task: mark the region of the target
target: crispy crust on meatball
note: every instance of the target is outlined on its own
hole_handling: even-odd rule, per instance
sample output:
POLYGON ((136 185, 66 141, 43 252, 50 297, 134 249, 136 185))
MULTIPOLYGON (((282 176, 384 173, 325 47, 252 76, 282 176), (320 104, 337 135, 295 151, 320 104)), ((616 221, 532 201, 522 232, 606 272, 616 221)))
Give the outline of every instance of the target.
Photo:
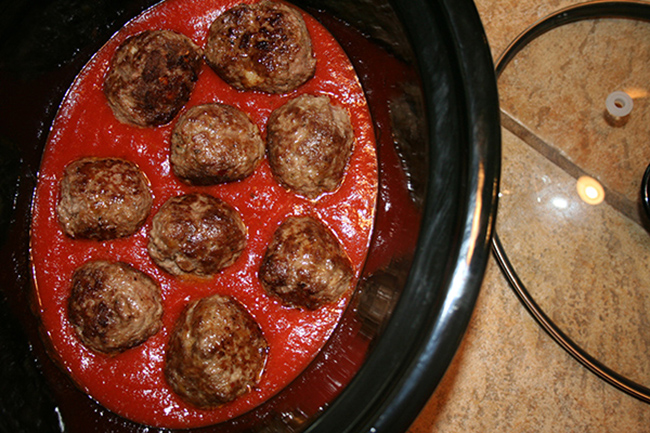
POLYGON ((286 306, 311 309, 315 309, 337 300, 351 287, 353 276, 352 264, 334 235, 321 221, 309 216, 291 216, 284 221, 275 232, 263 258, 258 276, 262 285, 269 295, 276 297, 286 306))
POLYGON ((192 40, 185 35, 168 30, 146 30, 125 40, 116 51, 113 57, 105 80, 104 91, 110 106, 119 121, 141 127, 151 127, 167 123, 178 113, 188 100, 198 78, 202 56, 202 51, 192 40))
POLYGON ((160 287, 150 276, 134 268, 128 263, 99 260, 86 263, 75 271, 72 278, 72 287, 68 305, 68 313, 69 319, 76 333, 84 345, 97 352, 113 355, 117 354, 142 343, 159 331, 162 325, 163 306, 160 287))
POLYGON ((76 160, 65 167, 60 187, 60 198, 56 208, 59 221, 65 233, 72 238, 106 240, 133 235, 146 220, 151 208, 152 198, 148 180, 135 163, 119 158, 103 158, 89 157, 76 160))
POLYGON ((226 202, 207 194, 194 193, 170 198, 153 217, 152 226, 149 234, 148 251, 155 263, 173 275, 192 275, 200 277, 209 277, 229 266, 241 255, 246 245, 247 229, 238 211, 226 202))
POLYGON ((269 1, 262 1, 256 4, 240 4, 226 11, 215 20, 210 27, 205 51, 206 61, 225 82, 240 90, 258 90, 270 93, 284 93, 294 90, 314 75, 316 62, 312 49, 311 38, 301 15, 297 10, 281 3, 269 1))
POLYGON ((259 129, 243 111, 225 104, 211 103, 192 107, 180 117, 172 132, 170 160, 174 174, 187 183, 194 185, 210 185, 240 180, 252 174, 264 157, 265 145, 260 135, 259 129))
POLYGON ((178 320, 171 335, 167 351, 164 373, 167 381, 176 394, 188 402, 200 408, 210 408, 229 402, 250 391, 259 382, 267 359, 268 345, 258 325, 249 313, 236 301, 230 297, 219 295, 212 296, 191 302, 186 306, 178 320))
POLYGON ((305 94, 291 100, 279 108, 273 111, 269 119, 267 129, 267 150, 272 171, 275 177, 281 185, 309 198, 313 199, 324 193, 336 190, 341 183, 353 149, 354 135, 349 116, 344 109, 332 104, 327 96, 316 96, 305 94))

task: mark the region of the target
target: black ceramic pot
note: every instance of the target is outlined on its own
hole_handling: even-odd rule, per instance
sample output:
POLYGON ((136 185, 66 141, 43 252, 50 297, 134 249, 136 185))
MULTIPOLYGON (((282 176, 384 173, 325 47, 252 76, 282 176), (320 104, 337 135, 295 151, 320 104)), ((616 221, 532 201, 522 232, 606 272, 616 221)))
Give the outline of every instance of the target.
MULTIPOLYGON (((379 141, 380 189, 375 228, 368 261, 389 265, 366 269, 347 311, 326 346, 310 366, 281 393, 254 411, 228 422, 199 430, 208 432, 376 432, 395 433, 406 431, 441 379, 465 333, 484 274, 496 210, 500 154, 500 134, 496 85, 491 56, 476 9, 469 0, 434 0, 369 1, 310 0, 294 2, 320 20, 340 42, 357 69, 369 102, 379 141), (407 81, 395 80, 382 66, 381 55, 396 59, 413 72, 407 81), (395 193, 407 196, 417 211, 416 218, 405 218, 393 198, 395 193), (369 41, 382 53, 370 58, 368 50, 360 48, 359 40, 369 41), (413 235, 407 250, 392 247, 413 235), (393 159, 399 161, 397 170, 387 168, 393 159)), ((15 432, 149 432, 158 430, 131 423, 105 410, 83 394, 49 358, 39 334, 38 320, 30 308, 32 285, 29 257, 31 197, 37 181, 40 158, 51 122, 68 86, 88 59, 122 25, 153 2, 145 0, 76 0, 30 1, 23 0, 4 3, 0 21, 0 248, 0 364, 0 430, 15 432)))

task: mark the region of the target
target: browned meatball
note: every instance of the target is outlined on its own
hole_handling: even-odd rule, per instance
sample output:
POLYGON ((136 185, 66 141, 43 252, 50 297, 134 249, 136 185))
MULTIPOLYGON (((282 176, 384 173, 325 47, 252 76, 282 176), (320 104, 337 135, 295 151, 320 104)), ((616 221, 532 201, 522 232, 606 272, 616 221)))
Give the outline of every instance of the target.
POLYGON ((68 313, 70 321, 83 344, 95 351, 112 355, 119 353, 142 343, 161 329, 163 309, 160 289, 157 283, 149 276, 126 263, 100 260, 87 263, 76 270, 72 278, 72 287, 68 307, 68 313))
POLYGON ((323 193, 333 191, 340 185, 352 151, 354 136, 349 116, 345 110, 332 104, 327 96, 300 95, 274 111, 269 118, 267 129, 267 141, 269 161, 273 173, 280 184, 305 196, 314 199, 323 193))
POLYGON ((312 217, 306 216, 293 216, 286 219, 275 232, 264 256, 259 272, 259 277, 263 287, 269 294, 278 298, 287 306, 302 307, 315 310, 325 304, 338 300, 351 286, 353 275, 351 263, 335 236, 324 224, 312 217))
POLYGON ((165 376, 172 389, 185 400, 199 408, 210 408, 233 400, 251 390, 260 380, 268 353, 268 345, 257 323, 239 303, 229 297, 217 295, 190 302, 186 307, 177 322, 171 335, 166 355, 165 376))
POLYGON ((146 219, 151 209, 152 199, 148 180, 135 163, 117 158, 104 158, 88 157, 72 162, 65 168, 60 187, 60 197, 57 207, 58 218, 66 234, 73 238, 105 240, 128 236, 136 232, 146 219))
POLYGON ((124 41, 114 54, 104 85, 104 92, 117 119, 121 122, 143 127, 150 127, 168 123, 180 110, 188 100, 198 78, 202 55, 200 48, 187 36, 168 30, 148 30, 131 37, 124 41))
POLYGON ((193 275, 203 277, 211 276, 234 263, 246 246, 246 228, 237 210, 224 201, 206 194, 194 193, 171 198, 163 205, 153 218, 152 227, 149 234, 148 251, 154 262, 173 275, 193 275))
POLYGON ((248 90, 258 90, 270 93, 284 93, 295 89, 314 75, 316 63, 312 50, 311 39, 301 14, 297 10, 281 3, 269 1, 262 1, 253 5, 241 4, 228 10, 218 17, 211 25, 205 50, 206 60, 222 79, 237 89, 248 90))
POLYGON ((193 107, 183 114, 174 127, 171 140, 171 150, 170 159, 173 171, 179 178, 192 185, 209 185, 240 180, 252 174, 264 156, 265 147, 258 128, 245 113, 234 107, 224 104, 213 103, 193 107))

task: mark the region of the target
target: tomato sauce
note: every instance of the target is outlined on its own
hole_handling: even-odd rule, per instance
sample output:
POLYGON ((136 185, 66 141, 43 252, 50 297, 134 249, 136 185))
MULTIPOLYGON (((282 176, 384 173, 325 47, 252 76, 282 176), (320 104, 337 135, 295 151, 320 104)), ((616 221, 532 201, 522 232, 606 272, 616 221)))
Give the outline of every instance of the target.
POLYGON ((139 128, 117 122, 102 92, 103 80, 114 51, 127 37, 146 29, 172 29, 187 35, 202 47, 205 43, 208 27, 219 14, 242 1, 236 0, 169 0, 146 11, 123 28, 91 59, 70 88, 53 124, 44 154, 32 211, 31 252, 37 304, 45 333, 54 358, 71 376, 79 387, 109 410, 139 423, 170 428, 190 428, 218 423, 245 413, 270 398, 288 384, 307 366, 330 336, 349 300, 349 293, 340 301, 311 312, 288 308, 266 295, 257 278, 261 258, 275 229, 288 215, 309 214, 317 216, 335 233, 352 262, 357 278, 365 261, 373 225, 377 198, 377 160, 372 124, 363 91, 351 64, 336 40, 312 17, 303 13, 312 41, 317 63, 315 76, 295 91, 281 95, 237 91, 226 84, 204 63, 191 99, 185 108, 208 102, 221 102, 235 106, 247 113, 265 135, 266 120, 273 110, 301 93, 326 94, 349 112, 355 135, 355 146, 341 188, 314 201, 306 199, 280 187, 274 179, 266 159, 250 177, 239 182, 209 187, 191 187, 180 182, 171 172, 168 160, 170 134, 174 123, 153 128, 139 128), (183 307, 191 300, 215 293, 229 294, 243 304, 259 324, 270 346, 269 357, 261 381, 254 390, 232 402, 211 410, 200 410, 185 403, 168 388, 163 373, 165 349, 170 332, 183 307), (147 273, 160 283, 164 302, 163 329, 140 346, 113 357, 91 352, 78 340, 68 320, 67 305, 72 273, 84 263, 96 259, 122 260, 147 273), (60 179, 66 164, 84 156, 108 156, 126 158, 138 164, 150 181, 154 200, 153 209, 144 226, 133 237, 103 242, 71 239, 63 234, 56 215, 60 179), (246 251, 235 263, 212 279, 178 278, 164 272, 151 261, 146 250, 148 229, 153 215, 169 197, 200 190, 223 199, 239 210, 248 230, 246 251))

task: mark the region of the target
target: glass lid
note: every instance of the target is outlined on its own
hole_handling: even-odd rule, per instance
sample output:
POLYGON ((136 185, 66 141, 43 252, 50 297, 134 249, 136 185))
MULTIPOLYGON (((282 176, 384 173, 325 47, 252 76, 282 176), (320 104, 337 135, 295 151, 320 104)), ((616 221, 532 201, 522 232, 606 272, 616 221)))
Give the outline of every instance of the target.
POLYGON ((640 399, 650 402, 650 209, 647 201, 650 158, 650 3, 596 2, 570 7, 542 20, 522 34, 506 51, 497 65, 503 132, 503 155, 498 217, 494 249, 496 258, 519 297, 544 329, 573 356, 605 380, 640 399))

